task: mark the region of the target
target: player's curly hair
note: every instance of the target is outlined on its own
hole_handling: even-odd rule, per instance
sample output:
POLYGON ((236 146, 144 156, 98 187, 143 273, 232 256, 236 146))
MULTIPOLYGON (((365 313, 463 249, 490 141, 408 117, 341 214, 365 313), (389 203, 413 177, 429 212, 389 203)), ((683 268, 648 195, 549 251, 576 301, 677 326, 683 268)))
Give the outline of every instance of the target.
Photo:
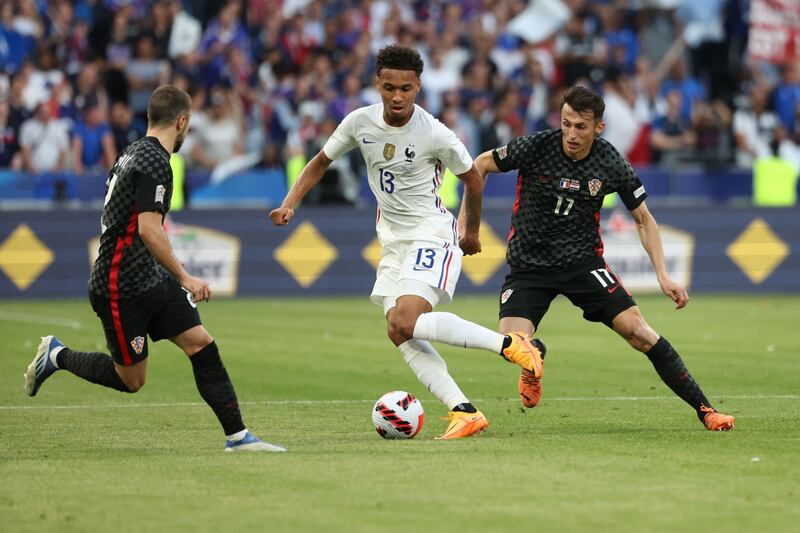
POLYGON ((385 68, 400 70, 410 70, 415 72, 418 77, 421 76, 424 66, 423 61, 418 51, 412 48, 400 45, 389 45, 379 50, 376 59, 376 74, 380 75, 381 70, 385 68))
POLYGON ((594 117, 595 121, 601 121, 605 110, 605 104, 602 98, 597 94, 591 90, 585 87, 577 85, 569 88, 564 92, 561 105, 568 104, 572 109, 578 113, 582 113, 586 111, 591 111, 594 117))
POLYGON ((152 94, 149 100, 147 112, 148 122, 148 126, 162 126, 169 125, 177 121, 180 116, 190 114, 192 103, 191 98, 186 92, 176 87, 169 85, 164 85, 157 88, 152 94))

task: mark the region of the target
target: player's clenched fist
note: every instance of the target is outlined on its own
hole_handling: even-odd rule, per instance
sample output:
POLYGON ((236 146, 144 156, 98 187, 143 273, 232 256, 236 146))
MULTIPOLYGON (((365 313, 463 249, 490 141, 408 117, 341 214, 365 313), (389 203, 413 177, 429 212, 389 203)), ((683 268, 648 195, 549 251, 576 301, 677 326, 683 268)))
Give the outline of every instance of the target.
POLYGON ((184 289, 191 294, 193 302, 209 301, 211 297, 211 289, 209 284, 204 280, 188 275, 187 276, 179 281, 179 282, 184 289))
POLYGON ((479 253, 481 250, 481 246, 478 234, 462 234, 459 239, 459 246, 462 251, 465 255, 473 255, 479 253))
POLYGON ((290 208, 284 207, 280 207, 271 211, 269 215, 272 221, 276 225, 285 225, 293 218, 294 214, 294 210, 290 208))
POLYGON ((662 292, 675 302, 677 309, 682 309, 688 304, 689 298, 687 290, 681 285, 669 279, 667 279, 659 282, 662 289, 662 292))

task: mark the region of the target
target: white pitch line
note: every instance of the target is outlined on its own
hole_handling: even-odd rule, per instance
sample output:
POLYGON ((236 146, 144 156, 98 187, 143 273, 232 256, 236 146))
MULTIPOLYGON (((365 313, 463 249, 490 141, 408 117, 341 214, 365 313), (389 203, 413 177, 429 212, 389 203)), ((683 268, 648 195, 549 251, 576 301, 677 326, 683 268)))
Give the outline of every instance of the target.
MULTIPOLYGON (((0 406, 0 411, 47 410, 86 409, 110 409, 183 407, 206 406, 204 402, 172 402, 170 403, 140 403, 118 404, 76 405, 29 406, 19 405, 12 405, 0 406)), ((238 402, 242 405, 331 405, 354 404, 366 404, 373 403, 373 400, 267 400, 265 401, 246 401, 238 402)), ((547 401, 571 401, 575 402, 586 401, 676 401, 681 398, 660 396, 658 397, 563 397, 547 398, 547 401)), ((778 399, 793 400, 800 400, 800 395, 724 395, 715 397, 715 399, 757 400, 774 400, 778 399)), ((490 402, 494 401, 507 402, 517 402, 517 398, 501 399, 475 399, 474 402, 490 402)))
POLYGON ((81 322, 74 320, 66 319, 58 317, 42 315, 32 315, 21 313, 9 313, 0 311, 0 321, 9 321, 39 324, 68 327, 75 330, 80 330, 82 326, 81 322))
MULTIPOLYGON (((560 401, 637 401, 660 400, 680 400, 680 398, 673 396, 661 396, 657 397, 571 397, 549 398, 547 400, 560 401)), ((800 395, 716 395, 714 399, 800 399, 800 395)))

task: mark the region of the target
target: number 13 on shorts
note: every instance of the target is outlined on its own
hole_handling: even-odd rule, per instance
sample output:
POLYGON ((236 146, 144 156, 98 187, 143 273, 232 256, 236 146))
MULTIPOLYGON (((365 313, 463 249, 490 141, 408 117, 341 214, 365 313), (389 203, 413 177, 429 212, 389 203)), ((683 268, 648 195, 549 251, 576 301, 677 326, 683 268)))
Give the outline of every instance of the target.
POLYGON ((457 247, 448 246, 443 248, 429 247, 417 247, 410 249, 408 254, 405 258, 401 277, 420 280, 431 286, 448 292, 456 283, 460 274, 462 253, 457 247))

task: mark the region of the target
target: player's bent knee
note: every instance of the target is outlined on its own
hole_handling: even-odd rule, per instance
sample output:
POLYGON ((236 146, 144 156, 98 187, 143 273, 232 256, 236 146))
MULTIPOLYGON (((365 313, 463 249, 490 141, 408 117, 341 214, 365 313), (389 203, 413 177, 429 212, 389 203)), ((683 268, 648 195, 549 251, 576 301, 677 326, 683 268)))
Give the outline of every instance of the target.
POLYGON ((209 335, 207 334, 203 337, 198 339, 189 347, 184 350, 187 356, 191 356, 201 351, 214 342, 214 339, 209 335))
POLYGON ((131 393, 136 393, 144 387, 145 383, 145 377, 140 378, 136 377, 137 378, 127 378, 129 379, 122 378, 122 380, 125 385, 131 393))
POLYGON ((177 336, 169 339, 182 349, 187 356, 191 356, 197 353, 215 340, 201 324, 184 332, 177 336))
POLYGON ((403 337, 396 329, 389 327, 387 333, 389 338, 395 346, 399 346, 409 339, 403 337))
POLYGON ((635 349, 642 352, 648 352, 659 338, 657 333, 651 328, 639 311, 638 307, 631 307, 619 315, 614 319, 613 326, 614 330, 621 336, 635 349))
POLYGON ((629 344, 635 349, 642 352, 646 352, 650 350, 658 339, 658 335, 645 323, 643 322, 630 330, 630 331, 625 337, 629 344))
POLYGON ((636 350, 642 352, 646 352, 647 350, 644 345, 640 340, 635 337, 631 337, 627 339, 627 340, 630 346, 636 350))
POLYGON ((188 354, 192 354, 196 353, 212 343, 214 340, 212 336, 203 328, 191 337, 188 348, 189 349, 185 350, 188 354))
POLYGON ((390 339, 397 346, 413 338, 414 324, 402 319, 395 313, 388 321, 387 333, 390 339))
POLYGON ((413 338, 414 331, 414 327, 415 323, 407 321, 402 321, 398 328, 399 335, 406 340, 413 338))

